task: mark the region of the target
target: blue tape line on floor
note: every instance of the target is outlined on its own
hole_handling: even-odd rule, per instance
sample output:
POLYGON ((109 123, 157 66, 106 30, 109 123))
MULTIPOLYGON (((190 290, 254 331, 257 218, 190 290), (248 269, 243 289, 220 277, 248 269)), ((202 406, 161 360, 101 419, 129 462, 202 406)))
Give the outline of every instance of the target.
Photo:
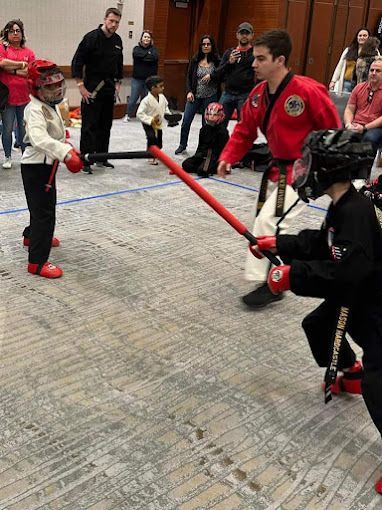
MULTIPOLYGON (((137 192, 146 190, 150 190, 174 185, 185 184, 180 180, 178 181, 174 181, 136 188, 122 190, 101 194, 79 198, 76 198, 57 202, 57 205, 64 205, 103 198, 137 192)), ((221 184, 225 184, 247 190, 251 191, 258 192, 258 188, 234 183, 221 179, 210 177, 210 180, 221 184)), ((15 209, 11 209, 0 211, 0 216, 3 215, 13 214, 28 211, 28 208, 19 208, 15 209)), ((308 204, 308 207, 321 211, 326 212, 327 209, 312 204, 308 204)), ((200 177, 194 180, 205 180, 200 177)))
MULTIPOLYGON (((229 185, 235 187, 237 187, 251 191, 259 192, 258 188, 240 184, 234 183, 231 182, 224 179, 214 178, 215 177, 210 177, 210 179, 216 182, 229 185)), ((322 207, 312 204, 309 203, 307 207, 318 210, 326 213, 327 212, 327 208, 322 207)))

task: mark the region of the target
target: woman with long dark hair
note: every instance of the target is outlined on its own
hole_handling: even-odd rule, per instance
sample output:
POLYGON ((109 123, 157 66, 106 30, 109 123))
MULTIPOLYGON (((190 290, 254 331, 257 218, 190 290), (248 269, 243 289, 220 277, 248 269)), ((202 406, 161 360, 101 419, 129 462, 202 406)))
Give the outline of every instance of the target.
MULTIPOLYGON (((211 79, 211 73, 218 67, 220 60, 214 39, 211 35, 206 34, 201 37, 197 53, 195 54, 190 63, 187 75, 187 100, 183 117, 179 147, 176 149, 175 154, 180 154, 186 150, 190 128, 192 122, 196 113, 199 111, 203 112, 209 103, 217 101, 218 97, 218 83, 211 79)), ((202 115, 202 125, 206 124, 202 115)))
POLYGON ((370 37, 370 33, 369 29, 363 27, 358 29, 350 45, 344 50, 336 67, 329 85, 329 89, 339 93, 345 92, 350 93, 356 84, 355 68, 357 59, 366 40, 370 37))

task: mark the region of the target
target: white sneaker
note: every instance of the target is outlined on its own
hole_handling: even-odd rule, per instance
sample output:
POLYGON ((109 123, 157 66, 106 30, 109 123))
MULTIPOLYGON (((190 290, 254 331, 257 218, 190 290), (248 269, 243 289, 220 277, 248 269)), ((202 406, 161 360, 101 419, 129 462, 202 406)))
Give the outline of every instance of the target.
POLYGON ((131 119, 129 116, 129 115, 126 114, 123 120, 124 123, 128 123, 131 119))
POLYGON ((3 164, 2 163, 2 168, 5 169, 11 169, 12 165, 11 159, 10 157, 6 157, 3 164))

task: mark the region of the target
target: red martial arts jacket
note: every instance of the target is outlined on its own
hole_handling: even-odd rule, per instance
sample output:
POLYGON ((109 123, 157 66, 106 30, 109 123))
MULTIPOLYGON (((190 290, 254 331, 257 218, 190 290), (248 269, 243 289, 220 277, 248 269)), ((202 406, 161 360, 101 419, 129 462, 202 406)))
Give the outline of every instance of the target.
MULTIPOLYGON (((219 159, 231 164, 240 160, 252 147, 254 141, 258 135, 257 131, 259 127, 266 137, 273 158, 283 160, 293 161, 301 156, 301 151, 305 138, 311 131, 341 127, 340 119, 335 106, 329 96, 328 92, 324 86, 313 79, 304 76, 294 75, 276 100, 269 114, 269 119, 266 130, 262 124, 270 101, 266 81, 259 83, 251 92, 240 113, 241 120, 236 126, 219 159)), ((269 175, 269 179, 275 182, 278 180, 279 170, 277 166, 273 166, 269 175)), ((292 184, 292 164, 287 164, 287 183, 292 184)))

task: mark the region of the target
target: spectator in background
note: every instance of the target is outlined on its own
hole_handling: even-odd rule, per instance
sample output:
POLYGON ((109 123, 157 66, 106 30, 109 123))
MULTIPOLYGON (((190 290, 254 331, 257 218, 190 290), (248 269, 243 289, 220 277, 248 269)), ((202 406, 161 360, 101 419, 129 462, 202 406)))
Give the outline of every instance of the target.
POLYGON ((363 140, 372 142, 375 152, 382 144, 382 57, 376 57, 370 68, 368 81, 358 84, 354 89, 351 94, 344 112, 344 122, 345 128, 360 133, 364 133, 363 140))
POLYGON ((138 45, 133 48, 133 70, 131 84, 131 90, 127 109, 127 113, 124 119, 125 122, 129 122, 135 111, 136 104, 139 98, 142 99, 146 96, 148 92, 145 81, 149 77, 157 74, 158 70, 159 54, 157 48, 154 46, 152 33, 148 30, 144 30, 141 35, 138 45))
POLYGON ((240 111, 250 92, 254 86, 254 71, 252 67, 253 60, 252 47, 252 43, 254 32, 252 25, 247 22, 243 22, 238 27, 236 35, 238 42, 238 47, 227 49, 223 55, 221 63, 218 69, 212 73, 211 78, 224 82, 224 91, 220 99, 220 103, 223 104, 225 115, 225 123, 227 126, 235 109, 236 109, 239 121, 240 119, 240 111))
POLYGON ((0 81, 4 83, 9 89, 9 95, 7 104, 5 109, 2 113, 2 141, 5 157, 3 164, 3 169, 10 169, 12 165, 11 155, 13 134, 12 135, 16 119, 17 127, 17 138, 23 152, 25 148, 24 140, 25 132, 23 118, 24 110, 29 101, 29 89, 27 79, 27 67, 29 62, 35 60, 35 56, 32 50, 25 46, 26 38, 25 40, 24 25, 20 19, 9 21, 5 26, 2 32, 2 44, 0 44, 0 81))
POLYGON ((355 71, 356 62, 363 45, 370 36, 370 31, 366 28, 360 28, 356 33, 349 47, 345 48, 336 67, 329 85, 329 89, 339 93, 345 92, 350 93, 356 84, 355 71))
MULTIPOLYGON (((119 93, 121 83, 123 76, 123 49, 121 37, 117 33, 122 13, 116 8, 108 8, 105 13, 103 24, 96 29, 89 32, 84 36, 77 49, 72 61, 72 76, 76 79, 82 99, 81 104, 81 114, 82 118, 80 148, 81 153, 108 152, 110 135, 112 124, 115 95, 119 93)), ((115 168, 110 162, 106 161, 97 166, 115 168)), ((87 173, 92 173, 90 165, 85 165, 83 171, 87 173)))
MULTIPOLYGON (((179 145, 174 154, 180 154, 186 150, 190 128, 195 115, 199 111, 204 112, 208 104, 217 100, 219 89, 216 77, 212 78, 219 65, 220 60, 214 39, 211 35, 206 34, 201 37, 198 50, 192 59, 189 66, 187 76, 187 99, 181 129, 181 135, 179 145)), ((202 115, 202 126, 205 126, 205 119, 202 115)))
POLYGON ((364 82, 368 80, 368 76, 371 63, 374 61, 375 57, 380 55, 379 49, 380 43, 379 39, 376 37, 369 37, 365 42, 359 54, 359 56, 356 62, 356 80, 357 84, 364 82))

